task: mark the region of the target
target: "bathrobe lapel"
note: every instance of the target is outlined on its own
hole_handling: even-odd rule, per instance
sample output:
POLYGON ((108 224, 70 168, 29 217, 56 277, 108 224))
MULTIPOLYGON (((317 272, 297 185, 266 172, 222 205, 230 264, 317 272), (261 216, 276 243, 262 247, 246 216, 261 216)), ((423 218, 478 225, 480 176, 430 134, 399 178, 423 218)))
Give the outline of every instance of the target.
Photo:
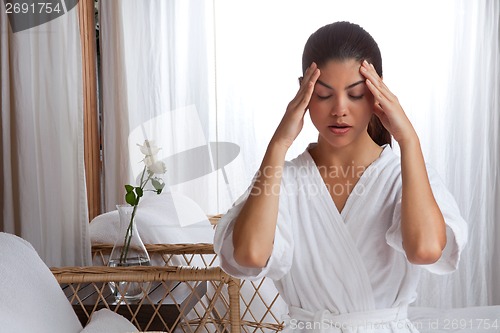
MULTIPOLYGON (((337 304, 340 312, 347 311, 352 312, 373 310, 375 306, 372 288, 368 274, 363 260, 349 231, 346 227, 345 222, 342 216, 338 211, 311 156, 306 152, 303 156, 303 161, 309 170, 311 176, 310 180, 318 191, 315 208, 319 218, 313 223, 321 223, 322 227, 325 231, 322 235, 325 241, 318 240, 324 247, 324 253, 328 253, 329 261, 335 263, 336 274, 335 275, 344 289, 344 296, 345 304, 337 304)), ((339 286, 331 283, 330 278, 333 275, 327 273, 325 277, 325 283, 331 285, 331 291, 339 286)), ((345 208, 352 206, 355 202, 348 202, 356 198, 349 198, 345 208)))

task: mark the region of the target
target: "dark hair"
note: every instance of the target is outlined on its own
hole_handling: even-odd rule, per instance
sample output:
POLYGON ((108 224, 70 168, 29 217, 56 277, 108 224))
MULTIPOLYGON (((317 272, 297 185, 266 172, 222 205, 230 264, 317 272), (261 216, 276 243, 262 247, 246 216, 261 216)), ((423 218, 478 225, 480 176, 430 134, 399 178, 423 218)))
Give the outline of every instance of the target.
MULTIPOLYGON (((379 76, 382 76, 382 60, 380 50, 377 44, 371 35, 360 26, 349 22, 336 22, 320 28, 309 37, 305 45, 302 60, 302 68, 304 73, 313 61, 320 67, 331 60, 343 60, 354 59, 360 62, 366 60, 374 66, 379 76)), ((391 135, 384 127, 377 116, 373 114, 368 127, 368 132, 370 136, 378 145, 391 144, 391 135)))

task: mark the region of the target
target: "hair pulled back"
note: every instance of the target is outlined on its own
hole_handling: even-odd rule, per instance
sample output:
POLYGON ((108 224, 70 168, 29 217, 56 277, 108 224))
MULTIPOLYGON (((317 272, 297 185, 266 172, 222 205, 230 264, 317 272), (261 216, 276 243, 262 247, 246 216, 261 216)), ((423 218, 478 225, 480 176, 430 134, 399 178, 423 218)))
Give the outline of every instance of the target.
MULTIPOLYGON (((305 45, 302 60, 302 68, 304 73, 313 61, 320 67, 324 65, 331 60, 337 60, 342 61, 352 59, 361 62, 365 59, 374 66, 379 76, 382 76, 382 60, 380 50, 376 42, 370 34, 358 25, 348 22, 336 22, 320 28, 309 37, 305 45)), ((368 134, 378 145, 391 144, 391 134, 385 129, 377 116, 373 114, 368 127, 368 134)))

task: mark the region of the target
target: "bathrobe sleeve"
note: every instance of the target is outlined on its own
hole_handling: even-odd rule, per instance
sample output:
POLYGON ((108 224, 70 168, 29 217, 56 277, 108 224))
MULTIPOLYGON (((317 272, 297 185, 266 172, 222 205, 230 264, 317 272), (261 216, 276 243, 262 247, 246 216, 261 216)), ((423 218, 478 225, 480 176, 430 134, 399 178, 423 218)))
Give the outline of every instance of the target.
POLYGON ((237 200, 233 206, 220 220, 216 228, 214 239, 214 250, 218 254, 221 268, 227 273, 235 277, 251 280, 256 280, 266 276, 274 280, 278 280, 288 272, 291 266, 293 253, 293 241, 288 203, 288 197, 286 177, 284 173, 280 188, 279 211, 272 253, 269 260, 264 268, 250 268, 239 265, 234 259, 233 235, 234 223, 249 195, 255 179, 245 193, 237 200))
MULTIPOLYGON (((461 216, 458 206, 453 196, 447 189, 437 172, 431 167, 427 165, 427 170, 433 194, 445 220, 447 241, 446 245, 441 257, 436 263, 428 265, 422 265, 422 267, 435 274, 445 274, 453 272, 458 266, 461 252, 467 243, 468 233, 467 225, 465 221, 461 216)), ((401 223, 401 196, 399 196, 395 207, 392 224, 386 234, 387 243, 392 247, 398 251, 404 253, 402 244, 401 223)))

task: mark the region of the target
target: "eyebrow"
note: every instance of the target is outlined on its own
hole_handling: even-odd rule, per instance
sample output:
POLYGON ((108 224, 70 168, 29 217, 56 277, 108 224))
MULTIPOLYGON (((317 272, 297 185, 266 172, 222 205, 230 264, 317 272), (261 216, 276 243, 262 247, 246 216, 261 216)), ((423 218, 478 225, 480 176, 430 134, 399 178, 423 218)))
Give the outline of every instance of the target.
MULTIPOLYGON (((362 83, 365 83, 365 80, 361 80, 356 82, 352 84, 351 84, 345 88, 346 90, 354 87, 362 83)), ((325 83, 318 79, 317 82, 318 83, 327 88, 334 90, 331 86, 325 83)))

